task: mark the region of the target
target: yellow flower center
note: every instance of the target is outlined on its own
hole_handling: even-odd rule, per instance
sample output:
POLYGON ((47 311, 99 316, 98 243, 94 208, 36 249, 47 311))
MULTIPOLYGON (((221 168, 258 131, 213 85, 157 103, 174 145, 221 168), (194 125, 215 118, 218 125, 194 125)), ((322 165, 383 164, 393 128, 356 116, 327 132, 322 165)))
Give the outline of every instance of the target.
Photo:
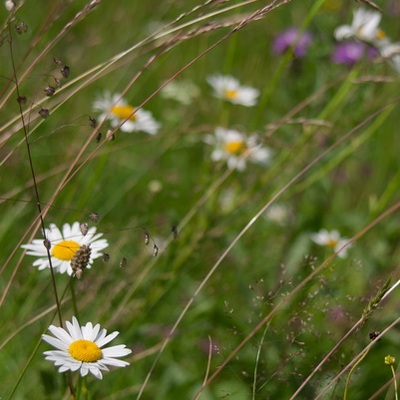
POLYGON ((131 106, 127 105, 122 105, 124 106, 115 106, 111 108, 111 113, 124 120, 128 119, 135 122, 136 118, 135 114, 131 114, 136 110, 131 106))
POLYGON ((75 341, 70 344, 68 350, 71 356, 75 359, 79 361, 90 363, 91 362, 95 362, 102 358, 102 352, 100 348, 93 342, 88 340, 81 339, 75 341))
POLYGON ((238 91, 236 90, 225 90, 224 92, 225 98, 229 99, 230 100, 236 99, 238 96, 238 91))
POLYGON ((224 147, 226 151, 230 153, 231 154, 235 154, 244 153, 245 149, 246 151, 246 146, 245 142, 241 141, 232 141, 227 143, 226 143, 224 147))
POLYGON ((333 239, 329 239, 326 244, 327 247, 331 248, 335 248, 338 244, 339 243, 338 240, 333 239))
POLYGON ((81 245, 74 241, 69 240, 65 240, 58 243, 53 247, 51 252, 53 256, 61 260, 65 261, 69 261, 73 259, 77 250, 81 247, 81 245))
POLYGON ((384 39, 386 36, 385 32, 383 30, 379 30, 376 35, 376 38, 380 40, 384 39))

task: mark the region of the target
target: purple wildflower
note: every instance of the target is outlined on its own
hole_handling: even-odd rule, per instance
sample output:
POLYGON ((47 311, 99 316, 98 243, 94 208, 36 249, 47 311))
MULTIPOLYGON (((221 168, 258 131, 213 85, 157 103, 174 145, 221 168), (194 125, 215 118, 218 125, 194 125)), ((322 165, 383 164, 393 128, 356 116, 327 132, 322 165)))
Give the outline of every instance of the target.
POLYGON ((370 60, 378 55, 378 51, 373 47, 366 44, 362 42, 350 40, 352 41, 345 41, 347 42, 338 43, 335 48, 332 55, 332 62, 339 64, 345 64, 351 66, 355 65, 358 62, 364 57, 370 60))
POLYGON ((273 45, 273 51, 277 54, 282 54, 286 52, 290 47, 294 46, 293 52, 296 57, 300 58, 304 57, 312 41, 312 36, 310 32, 306 31, 300 34, 300 31, 296 28, 293 27, 286 30, 279 34, 275 39, 273 45))

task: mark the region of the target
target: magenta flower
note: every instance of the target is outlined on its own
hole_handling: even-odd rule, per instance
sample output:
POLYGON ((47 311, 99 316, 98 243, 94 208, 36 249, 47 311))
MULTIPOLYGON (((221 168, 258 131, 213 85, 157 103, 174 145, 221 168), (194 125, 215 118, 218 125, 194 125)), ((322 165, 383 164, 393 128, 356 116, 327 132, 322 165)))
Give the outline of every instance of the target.
POLYGON ((312 36, 310 32, 306 31, 300 34, 300 31, 296 28, 293 27, 286 30, 277 36, 274 41, 273 46, 273 51, 277 54, 281 54, 285 53, 288 49, 294 46, 293 52, 296 58, 300 58, 304 57, 312 41, 312 36))
POLYGON ((364 57, 369 60, 375 58, 378 54, 377 49, 362 42, 356 41, 351 40, 337 44, 332 54, 332 62, 339 64, 345 64, 351 66, 355 65, 358 62, 364 57))

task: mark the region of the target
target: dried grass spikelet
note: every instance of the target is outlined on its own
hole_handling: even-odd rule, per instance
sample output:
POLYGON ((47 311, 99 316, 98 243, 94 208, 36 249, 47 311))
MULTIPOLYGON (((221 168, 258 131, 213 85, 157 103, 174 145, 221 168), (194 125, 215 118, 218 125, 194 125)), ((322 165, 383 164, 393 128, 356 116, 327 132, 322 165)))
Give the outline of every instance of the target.
POLYGON ((74 275, 79 279, 80 279, 90 260, 91 251, 90 246, 84 245, 83 245, 76 251, 75 255, 71 261, 71 265, 74 275))
POLYGON ((85 222, 80 224, 80 230, 83 236, 87 236, 86 235, 88 232, 89 227, 87 222, 85 222))

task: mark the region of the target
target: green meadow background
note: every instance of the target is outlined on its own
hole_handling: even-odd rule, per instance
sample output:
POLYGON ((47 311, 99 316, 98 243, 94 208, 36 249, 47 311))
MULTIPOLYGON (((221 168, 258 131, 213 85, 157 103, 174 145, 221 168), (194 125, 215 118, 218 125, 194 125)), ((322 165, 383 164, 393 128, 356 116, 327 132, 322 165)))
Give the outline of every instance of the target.
MULTIPOLYGON (((35 191, 21 118, 24 118, 45 226, 89 221, 91 211, 101 215, 96 229, 108 240, 109 262, 97 259, 81 280, 73 280, 80 324, 90 321, 120 334, 112 344, 124 343, 133 350, 128 367, 105 373, 103 380, 88 377, 85 399, 108 399, 336 399, 342 399, 352 361, 370 344, 369 333, 387 331, 356 367, 347 386, 349 399, 394 399, 392 373, 383 358, 389 354, 400 360, 400 337, 397 323, 400 295, 396 289, 377 307, 367 307, 390 277, 393 285, 400 277, 399 262, 400 139, 398 102, 400 77, 385 61, 362 61, 352 68, 331 62, 335 27, 351 22, 353 10, 361 6, 359 2, 331 0, 253 1, 101 1, 89 12, 86 1, 22 1, 13 21, 2 3, 0 9, 0 244, 0 399, 70 399, 65 377, 41 354, 50 347, 40 339, 50 324, 58 325, 51 273, 32 268, 33 257, 24 256, 20 245, 41 237, 35 191), (148 109, 162 126, 155 137, 142 132, 125 133, 117 130, 113 141, 105 139, 109 124, 92 128, 88 117, 98 117, 91 104, 102 92, 122 93, 130 104, 148 109), (268 167, 248 163, 245 172, 229 171, 224 163, 211 161, 212 147, 203 140, 219 126, 257 134, 274 155, 268 167), (229 74, 262 92, 255 107, 228 104, 214 97, 206 78, 214 73, 229 74), (279 33, 292 26, 311 31, 314 39, 305 57, 297 60, 290 51, 282 56, 272 53, 272 42, 279 33), (343 236, 355 239, 346 258, 333 257, 332 252, 313 243, 309 235, 323 229, 338 229, 343 236), (190 105, 164 96, 160 86, 169 81, 194 83, 199 89, 190 105), (44 88, 60 75, 54 57, 72 70, 52 97, 44 97, 44 88), (275 205, 284 210, 284 219, 276 219, 269 212, 275 205), (19 111, 15 74, 20 94, 29 100, 19 111), (44 120, 38 113, 40 107, 49 109, 51 115, 44 120), (24 22, 28 30, 19 34, 14 27, 24 22), (120 268, 121 259, 127 258, 127 266, 120 268), (150 234, 150 243, 145 245, 145 233, 150 234)), ((56 274, 57 293, 64 294, 61 309, 64 322, 75 315, 68 276, 56 274)), ((399 37, 398 15, 390 7, 390 1, 375 1, 383 9, 382 27, 393 40, 399 37)))

